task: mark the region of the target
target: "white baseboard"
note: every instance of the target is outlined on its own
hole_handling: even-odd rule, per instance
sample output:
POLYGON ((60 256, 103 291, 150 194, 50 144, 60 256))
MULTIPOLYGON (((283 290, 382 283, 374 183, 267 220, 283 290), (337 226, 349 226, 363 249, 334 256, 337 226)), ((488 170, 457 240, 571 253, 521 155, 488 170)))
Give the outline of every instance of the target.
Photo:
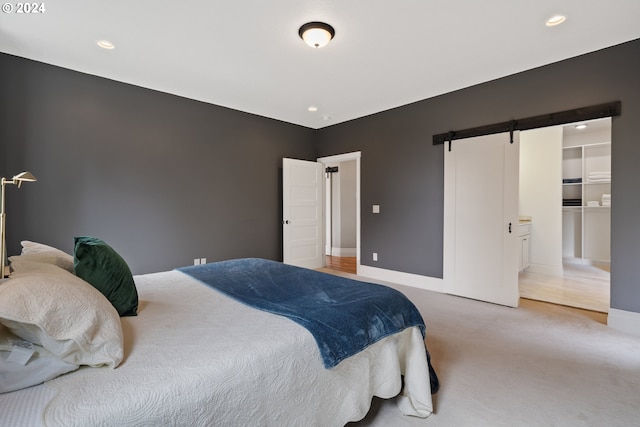
POLYGON ((563 263, 572 264, 602 266, 610 266, 611 262, 610 260, 596 260, 579 258, 571 257, 563 257, 563 263))
POLYGON ((607 322, 608 326, 619 331, 631 334, 636 336, 640 336, 640 313, 626 311, 610 308, 609 310, 607 322))
POLYGON ((444 286, 443 279, 424 276, 373 267, 357 264, 357 274, 364 277, 418 288, 443 293, 444 286))
POLYGON ((357 253, 357 248, 338 248, 335 247, 331 248, 331 256, 348 257, 356 257, 357 253))

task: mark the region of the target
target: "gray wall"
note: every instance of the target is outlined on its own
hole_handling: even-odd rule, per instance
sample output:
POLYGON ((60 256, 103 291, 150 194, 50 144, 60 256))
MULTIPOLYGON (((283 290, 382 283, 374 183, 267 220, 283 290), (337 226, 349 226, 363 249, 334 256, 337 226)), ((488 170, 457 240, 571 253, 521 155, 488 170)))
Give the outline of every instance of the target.
POLYGON ((281 260, 281 157, 290 157, 313 160, 312 130, 273 120, 79 73, 3 54, 0 58, 0 175, 8 178, 23 170, 30 170, 40 181, 7 189, 7 240, 10 255, 20 252, 19 241, 24 239, 47 243, 72 253, 74 235, 91 235, 104 239, 126 259, 134 273, 154 272, 192 264, 195 257, 206 257, 210 261, 238 257, 255 256, 281 260))
POLYGON ((441 133, 619 100, 622 104, 622 115, 612 119, 612 224, 611 307, 640 313, 640 227, 635 219, 640 217, 640 123, 640 39, 621 45, 436 97, 360 119, 323 129, 316 137, 319 156, 356 151, 362 151, 361 178, 362 220, 361 239, 362 264, 372 266, 442 278, 443 190, 443 146, 432 146, 432 135, 441 133), (381 204, 381 214, 371 214, 371 204, 381 204), (371 261, 371 252, 379 252, 379 262, 371 261))

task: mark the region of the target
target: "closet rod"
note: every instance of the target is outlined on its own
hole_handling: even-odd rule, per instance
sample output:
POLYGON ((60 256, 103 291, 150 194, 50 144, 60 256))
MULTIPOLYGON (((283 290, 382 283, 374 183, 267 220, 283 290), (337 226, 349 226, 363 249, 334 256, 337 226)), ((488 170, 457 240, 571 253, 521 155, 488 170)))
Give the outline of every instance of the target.
POLYGON ((614 102, 580 108, 504 122, 456 131, 451 131, 444 133, 433 135, 433 145, 439 145, 452 140, 467 138, 512 131, 513 130, 526 130, 570 123, 601 118, 617 116, 621 115, 621 101, 614 102))

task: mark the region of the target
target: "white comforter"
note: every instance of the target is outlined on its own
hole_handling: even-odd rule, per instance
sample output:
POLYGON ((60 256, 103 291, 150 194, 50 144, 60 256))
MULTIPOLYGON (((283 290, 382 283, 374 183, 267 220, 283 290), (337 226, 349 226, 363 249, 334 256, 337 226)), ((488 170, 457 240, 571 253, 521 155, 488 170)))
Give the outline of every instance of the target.
MULTIPOLYGON (((387 398, 397 395, 401 387, 400 372, 405 374, 405 389, 397 401, 403 414, 427 417, 432 411, 428 369, 421 333, 417 328, 411 328, 381 341, 329 370, 325 369, 312 335, 299 325, 283 317, 253 309, 226 297, 178 271, 135 276, 140 302, 138 317, 122 318, 125 341, 125 359, 118 369, 100 368, 84 368, 22 392, 12 397, 35 395, 52 397, 49 402, 41 401, 45 426, 288 426, 337 426, 363 418, 369 410, 372 395, 387 398), (54 392, 43 393, 43 387, 54 392)), ((0 396, 0 406, 11 401, 0 396)))

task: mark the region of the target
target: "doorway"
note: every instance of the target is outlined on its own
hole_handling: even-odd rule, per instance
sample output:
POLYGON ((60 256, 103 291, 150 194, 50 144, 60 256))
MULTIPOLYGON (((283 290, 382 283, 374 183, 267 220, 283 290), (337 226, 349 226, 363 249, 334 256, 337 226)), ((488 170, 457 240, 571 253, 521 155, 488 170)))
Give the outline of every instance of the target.
POLYGON ((339 155, 319 158, 318 162, 322 163, 325 171, 325 206, 324 210, 325 224, 325 266, 330 269, 356 275, 360 259, 360 152, 339 155))
POLYGON ((611 118, 606 118, 522 132, 519 210, 522 219, 530 219, 530 265, 519 272, 519 288, 521 297, 606 313, 610 304, 610 258, 611 118))

